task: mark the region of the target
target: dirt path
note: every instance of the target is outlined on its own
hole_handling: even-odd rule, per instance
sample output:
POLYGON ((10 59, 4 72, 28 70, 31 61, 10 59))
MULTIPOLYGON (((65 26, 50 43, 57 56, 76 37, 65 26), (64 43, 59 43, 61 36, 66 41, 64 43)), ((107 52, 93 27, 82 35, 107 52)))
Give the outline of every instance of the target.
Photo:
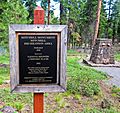
POLYGON ((113 85, 117 85, 115 86, 120 87, 120 68, 114 67, 92 67, 95 69, 106 73, 110 76, 112 77, 107 81, 108 84, 113 85))
MULTIPOLYGON (((109 85, 114 85, 118 87, 120 87, 120 68, 116 67, 92 67, 88 66, 91 68, 93 68, 99 71, 107 73, 108 76, 110 76, 110 79, 105 82, 109 85)), ((85 64, 81 61, 79 61, 79 64, 85 66, 87 65, 85 64)))

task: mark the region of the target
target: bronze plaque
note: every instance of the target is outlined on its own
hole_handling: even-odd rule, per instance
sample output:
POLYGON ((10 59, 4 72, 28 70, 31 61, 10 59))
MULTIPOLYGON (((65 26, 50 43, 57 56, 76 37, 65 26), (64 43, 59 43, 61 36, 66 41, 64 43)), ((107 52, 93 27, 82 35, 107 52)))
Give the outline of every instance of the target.
POLYGON ((19 55, 19 83, 22 84, 35 84, 52 83, 57 83, 57 36, 55 35, 18 35, 19 55))

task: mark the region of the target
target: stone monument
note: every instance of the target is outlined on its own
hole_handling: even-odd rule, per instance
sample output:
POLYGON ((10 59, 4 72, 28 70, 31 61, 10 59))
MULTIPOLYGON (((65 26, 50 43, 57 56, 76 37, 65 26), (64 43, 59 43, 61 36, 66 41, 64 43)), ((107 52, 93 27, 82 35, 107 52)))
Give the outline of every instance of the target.
POLYGON ((94 45, 92 53, 90 57, 90 61, 96 64, 114 64, 115 63, 114 58, 114 54, 112 44, 112 40, 110 39, 99 39, 99 37, 96 41, 95 45, 94 45))

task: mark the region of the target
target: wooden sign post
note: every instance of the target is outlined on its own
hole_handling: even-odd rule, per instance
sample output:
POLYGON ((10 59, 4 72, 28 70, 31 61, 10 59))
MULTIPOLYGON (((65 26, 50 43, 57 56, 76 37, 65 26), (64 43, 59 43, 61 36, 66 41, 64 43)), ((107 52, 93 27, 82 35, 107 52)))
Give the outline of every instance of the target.
POLYGON ((39 6, 34 10, 34 24, 44 24, 44 9, 39 6))
POLYGON ((43 113, 44 111, 44 93, 34 93, 34 113, 43 113))
POLYGON ((39 24, 44 24, 44 10, 39 7, 37 7, 34 12, 34 24, 30 25, 26 24, 11 24, 9 27, 9 39, 10 59, 10 80, 11 92, 17 92, 21 93, 30 92, 34 93, 34 113, 43 113, 44 111, 43 107, 44 105, 44 93, 47 92, 65 92, 66 90, 66 66, 67 46, 67 26, 65 25, 41 25, 39 24))
MULTIPOLYGON (((34 113, 43 113, 44 111, 44 93, 34 93, 34 113)), ((38 6, 34 11, 34 24, 44 24, 44 9, 38 6)))

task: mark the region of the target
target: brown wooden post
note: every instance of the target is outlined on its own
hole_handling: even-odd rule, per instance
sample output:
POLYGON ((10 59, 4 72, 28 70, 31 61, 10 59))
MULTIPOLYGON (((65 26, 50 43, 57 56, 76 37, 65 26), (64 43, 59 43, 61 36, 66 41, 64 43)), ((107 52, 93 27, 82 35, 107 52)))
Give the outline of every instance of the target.
MULTIPOLYGON (((34 93, 34 113, 43 113, 44 111, 44 93, 34 93)), ((34 11, 34 24, 44 24, 44 9, 42 9, 39 5, 34 11)))

